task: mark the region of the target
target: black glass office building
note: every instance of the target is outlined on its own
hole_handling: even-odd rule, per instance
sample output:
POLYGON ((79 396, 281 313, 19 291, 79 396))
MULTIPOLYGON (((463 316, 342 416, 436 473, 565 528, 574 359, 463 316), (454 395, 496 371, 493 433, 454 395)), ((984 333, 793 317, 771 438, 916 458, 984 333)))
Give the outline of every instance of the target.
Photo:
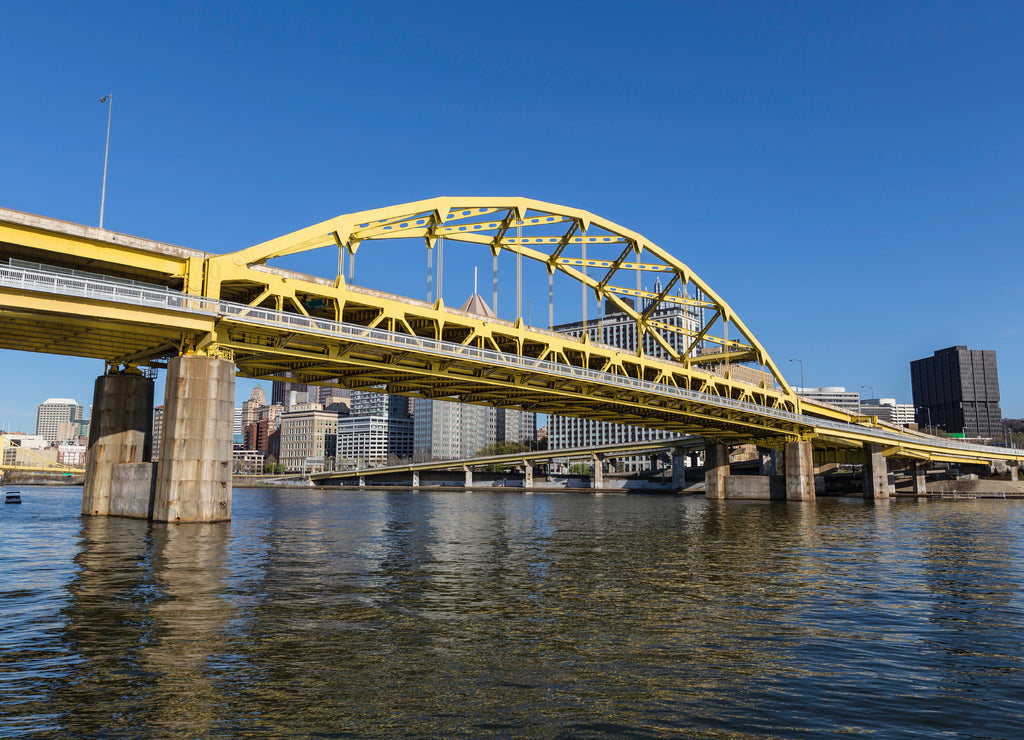
POLYGON ((970 438, 980 437, 1001 438, 1003 434, 995 350, 971 350, 964 346, 955 346, 933 352, 933 356, 910 362, 913 398, 918 425, 932 426, 949 433, 961 433, 970 438))

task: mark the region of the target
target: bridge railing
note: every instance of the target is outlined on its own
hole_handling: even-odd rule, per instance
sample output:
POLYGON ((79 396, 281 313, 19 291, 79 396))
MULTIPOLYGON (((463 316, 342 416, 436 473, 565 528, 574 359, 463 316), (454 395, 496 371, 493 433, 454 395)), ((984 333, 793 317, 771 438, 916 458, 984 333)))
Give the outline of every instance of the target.
MULTIPOLYGON (((678 387, 615 374, 450 342, 247 305, 192 296, 157 286, 147 289, 104 280, 99 276, 93 278, 75 277, 28 268, 0 265, 0 285, 12 288, 198 314, 206 316, 230 318, 240 322, 275 328, 296 329, 333 338, 351 339, 385 347, 428 351, 433 355, 484 362, 488 364, 595 382, 611 386, 711 405, 835 431, 862 433, 868 430, 864 426, 819 418, 809 419, 804 415, 678 387)), ((898 443, 916 442, 950 450, 991 454, 995 448, 935 438, 920 439, 872 426, 870 436, 898 443)))

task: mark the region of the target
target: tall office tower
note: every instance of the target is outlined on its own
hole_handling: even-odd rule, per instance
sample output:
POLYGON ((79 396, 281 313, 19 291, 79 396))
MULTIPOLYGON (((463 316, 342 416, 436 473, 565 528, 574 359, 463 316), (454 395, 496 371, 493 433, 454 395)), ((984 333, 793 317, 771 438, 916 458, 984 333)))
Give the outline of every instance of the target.
POLYGON ((920 425, 937 427, 949 433, 962 433, 967 437, 1001 437, 1003 433, 995 350, 970 350, 965 346, 955 346, 933 352, 933 356, 912 361, 910 365, 914 407, 918 409, 917 421, 920 425))
POLYGON ((496 412, 494 408, 462 403, 416 398, 414 402, 414 451, 417 458, 447 460, 466 458, 495 441, 495 424, 496 412))
POLYGON ((59 436, 60 425, 67 422, 82 421, 83 407, 73 399, 61 398, 50 398, 43 403, 37 405, 37 409, 35 429, 35 434, 43 437, 50 442, 62 441, 59 436))
POLYGON ((242 430, 259 420, 261 408, 266 407, 266 395, 261 386, 258 385, 253 388, 249 399, 242 403, 242 430))
MULTIPOLYGON (((552 450, 620 443, 656 441, 674 439, 682 436, 675 433, 608 422, 594 421, 571 417, 552 415, 548 421, 548 448, 552 450)), ((613 303, 605 302, 605 315, 586 323, 576 322, 555 326, 553 330, 574 336, 587 335, 590 342, 600 342, 632 352, 637 350, 636 323, 629 315, 619 311, 613 303)), ((692 334, 700 331, 700 310, 686 304, 664 303, 652 312, 651 318, 661 323, 685 329, 692 334)), ((649 469, 651 463, 649 455, 620 459, 625 471, 632 472, 649 469)), ((643 337, 644 354, 656 357, 667 357, 667 352, 649 334, 643 337)), ((666 332, 668 344, 680 354, 685 351, 690 340, 686 334, 666 332)), ((654 292, 661 292, 661 286, 659 281, 654 288, 654 292)))
POLYGON ((319 398, 310 400, 316 400, 326 408, 328 406, 339 401, 346 402, 351 398, 352 391, 346 389, 329 386, 315 386, 319 398))
POLYGON ((532 442, 536 441, 536 413, 515 409, 495 408, 495 442, 515 443, 532 442))
POLYGON ((409 399, 405 397, 368 391, 352 391, 349 415, 339 415, 337 427, 337 457, 341 465, 355 465, 360 467, 385 464, 389 461, 408 460, 413 457, 413 422, 410 416, 409 399))
POLYGON ((319 402, 319 387, 295 382, 274 380, 272 384, 271 395, 271 403, 283 405, 287 412, 294 403, 319 402), (313 399, 309 397, 311 388, 314 395, 313 399))

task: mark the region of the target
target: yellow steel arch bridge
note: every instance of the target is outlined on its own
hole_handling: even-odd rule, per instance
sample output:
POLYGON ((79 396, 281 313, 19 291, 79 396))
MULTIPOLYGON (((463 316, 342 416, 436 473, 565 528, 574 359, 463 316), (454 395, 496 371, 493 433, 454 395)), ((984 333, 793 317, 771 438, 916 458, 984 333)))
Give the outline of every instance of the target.
POLYGON ((0 475, 7 472, 50 473, 66 475, 84 475, 85 469, 65 464, 44 454, 40 451, 26 448, 14 443, 6 434, 0 434, 0 475))
POLYGON ((865 443, 880 444, 886 455, 912 459, 970 463, 997 459, 1020 460, 1020 451, 948 441, 894 427, 796 396, 765 348, 719 294, 682 261, 641 235, 586 211, 523 198, 443 197, 344 215, 227 255, 212 254, 0 208, 0 348, 99 358, 111 368, 160 367, 173 355, 195 353, 233 359, 240 375, 518 408, 696 434, 724 443, 752 442, 777 447, 788 441, 811 441, 819 458, 858 457, 865 443), (357 286, 351 279, 356 252, 412 238, 437 257, 447 240, 489 251, 495 261, 502 252, 514 255, 517 264, 541 264, 549 277, 549 296, 556 276, 573 281, 627 318, 629 350, 602 343, 597 321, 574 337, 549 328, 526 326, 519 305, 515 321, 446 306, 441 299, 423 301, 357 286), (301 275, 273 265, 275 259, 326 248, 335 253, 326 276, 301 275), (656 276, 656 290, 642 287, 656 276))

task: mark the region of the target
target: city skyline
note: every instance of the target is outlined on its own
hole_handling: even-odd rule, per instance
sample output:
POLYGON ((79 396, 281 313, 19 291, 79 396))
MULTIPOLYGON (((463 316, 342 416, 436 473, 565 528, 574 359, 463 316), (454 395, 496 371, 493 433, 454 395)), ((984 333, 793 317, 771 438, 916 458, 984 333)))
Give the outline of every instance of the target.
MULTIPOLYGON (((9 74, 10 115, 0 118, 0 147, 7 177, 0 179, 0 206, 81 223, 98 222, 108 109, 98 98, 114 95, 104 225, 110 230, 224 254, 342 213, 440 195, 521 195, 591 210, 649 238, 698 272, 741 316, 794 386, 873 386, 877 395, 910 400, 910 361, 960 344, 996 352, 1002 369, 1003 416, 1024 418, 1024 391, 1014 371, 1024 361, 1019 290, 1024 212, 1019 207, 1024 146, 1015 128, 1023 105, 1019 90, 1021 9, 1007 3, 967 9, 952 5, 817 7, 588 5, 588 13, 543 5, 545 24, 508 27, 497 8, 443 14, 446 34, 426 33, 438 20, 430 9, 404 4, 401 10, 311 3, 297 9, 239 5, 228 11, 165 7, 52 7, 42 3, 8 8, 10 35, 0 55, 9 74), (637 54, 610 54, 597 40, 612 32, 637 54), (484 46, 471 41, 485 28, 495 31, 484 46)), ((0 425, 29 429, 36 404, 51 396, 69 396, 88 406, 101 361, 2 351, 0 377, 19 391, 0 398, 0 425)), ((424 254, 398 259, 386 249, 369 245, 359 253, 356 281, 422 299, 426 294, 424 254)), ((473 267, 489 282, 490 254, 453 251, 446 262, 445 303, 458 306, 473 290, 473 267)), ((527 284, 522 307, 534 324, 546 322, 546 284, 527 284)), ((579 292, 558 298, 556 324, 579 319, 579 292)), ((324 275, 331 261, 319 255, 284 266, 324 275)), ((515 302, 507 286, 497 313, 504 319, 515 302)), ((238 380, 237 406, 256 383, 238 380)))

